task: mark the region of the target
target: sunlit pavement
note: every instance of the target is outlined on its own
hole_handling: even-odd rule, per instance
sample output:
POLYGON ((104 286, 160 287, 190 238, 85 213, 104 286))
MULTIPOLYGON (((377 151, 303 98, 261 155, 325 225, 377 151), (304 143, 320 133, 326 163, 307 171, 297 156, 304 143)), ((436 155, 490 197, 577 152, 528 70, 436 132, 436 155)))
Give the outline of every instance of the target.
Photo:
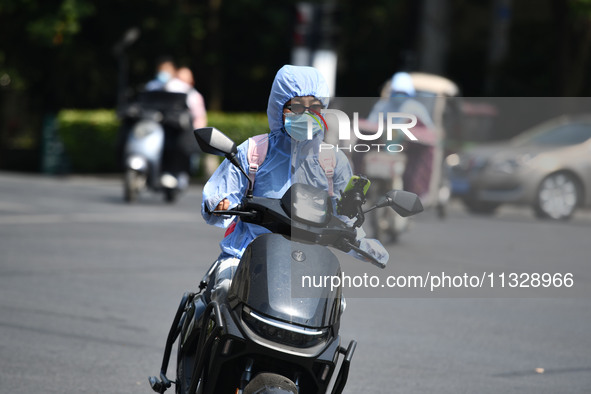
MULTIPOLYGON (((172 316, 184 291, 195 290, 197 282, 219 252, 217 244, 224 230, 205 225, 200 215, 200 186, 194 186, 173 205, 164 204, 162 196, 146 193, 137 204, 128 205, 122 202, 122 181, 117 177, 50 177, 4 173, 0 175, 0 368, 1 392, 27 394, 32 392, 143 393, 150 392, 146 376, 158 374, 163 346, 172 316)), ((344 273, 386 276, 406 274, 479 272, 574 272, 575 292, 558 293, 543 289, 525 289, 513 297, 507 288, 485 293, 480 288, 451 293, 412 292, 408 289, 343 289, 348 302, 341 326, 342 340, 356 339, 359 343, 353 361, 347 393, 373 392, 378 393, 464 392, 493 393, 586 393, 591 385, 591 321, 589 247, 591 224, 589 212, 578 212, 571 222, 557 223, 536 220, 528 208, 504 207, 493 217, 471 216, 454 200, 447 219, 440 221, 432 210, 415 217, 410 231, 395 245, 389 245, 390 261, 385 271, 340 254, 344 273)), ((169 376, 175 376, 172 361, 169 376)))

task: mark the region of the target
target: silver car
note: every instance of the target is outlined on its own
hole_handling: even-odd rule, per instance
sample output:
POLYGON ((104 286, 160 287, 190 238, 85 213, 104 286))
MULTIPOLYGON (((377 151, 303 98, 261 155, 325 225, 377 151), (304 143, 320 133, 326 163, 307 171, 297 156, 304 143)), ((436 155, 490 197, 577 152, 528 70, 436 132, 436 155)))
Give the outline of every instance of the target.
POLYGON ((591 115, 573 117, 560 117, 544 123, 529 130, 506 142, 479 146, 462 153, 448 156, 446 160, 451 169, 452 193, 460 197, 471 212, 492 214, 502 203, 529 204, 539 218, 566 219, 571 217, 576 208, 591 205, 591 115))

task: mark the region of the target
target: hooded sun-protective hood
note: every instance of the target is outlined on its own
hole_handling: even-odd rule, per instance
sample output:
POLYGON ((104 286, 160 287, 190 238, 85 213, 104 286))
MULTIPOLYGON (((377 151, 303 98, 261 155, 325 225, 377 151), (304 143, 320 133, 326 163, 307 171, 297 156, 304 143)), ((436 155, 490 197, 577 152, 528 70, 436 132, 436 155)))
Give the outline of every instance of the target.
POLYGON ((276 132, 281 130, 283 126, 283 108, 286 102, 297 96, 313 96, 321 100, 326 107, 329 103, 329 89, 325 80, 319 71, 313 67, 284 65, 277 73, 273 82, 267 108, 267 113, 270 130, 272 132, 276 132))
MULTIPOLYGON (((294 97, 313 96, 320 100, 327 107, 329 103, 329 91, 327 83, 318 70, 308 67, 286 65, 277 72, 271 90, 267 111, 270 130, 267 141, 267 153, 263 162, 258 168, 253 192, 253 196, 280 199, 294 183, 302 183, 325 190, 329 190, 329 176, 320 164, 320 149, 324 136, 324 130, 317 133, 311 140, 297 141, 283 131, 283 106, 294 97)), ((248 186, 248 179, 228 160, 224 160, 203 188, 203 199, 201 212, 207 223, 223 227, 228 227, 235 218, 231 216, 211 214, 219 202, 226 198, 230 201, 230 207, 234 207, 241 203, 248 186)), ((249 244, 260 235, 268 233, 267 229, 258 225, 238 220, 234 230, 224 237, 220 244, 222 251, 220 258, 235 257, 240 258, 249 244)), ((331 176, 333 184, 333 202, 340 198, 340 192, 345 189, 352 175, 352 169, 343 151, 336 151, 331 176)), ((371 244, 368 239, 361 245, 371 245, 365 250, 374 255, 381 253, 380 260, 386 262, 389 255, 377 240, 371 244)), ((238 146, 238 156, 242 168, 250 169, 248 154, 250 139, 238 146)), ((364 237, 361 230, 359 237, 364 237)))
POLYGON ((398 72, 393 75, 391 83, 391 94, 400 93, 406 93, 407 95, 412 97, 416 95, 416 91, 415 90, 412 78, 409 73, 403 72, 398 72))

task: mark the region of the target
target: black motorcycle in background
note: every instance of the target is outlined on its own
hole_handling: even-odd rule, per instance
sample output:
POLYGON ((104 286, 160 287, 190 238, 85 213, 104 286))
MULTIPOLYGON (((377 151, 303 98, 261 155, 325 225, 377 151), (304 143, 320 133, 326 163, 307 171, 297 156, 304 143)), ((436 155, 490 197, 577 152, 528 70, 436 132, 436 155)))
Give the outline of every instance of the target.
MULTIPOLYGON (((383 264, 357 246, 356 229, 364 222, 364 214, 375 209, 390 206, 403 217, 420 213, 423 209, 417 195, 402 191, 389 191, 378 203, 366 210, 361 207, 365 201, 363 182, 349 186, 339 204, 339 214, 356 220, 351 226, 333 214, 328 192, 309 185, 294 184, 280 200, 252 196, 252 183, 240 206, 219 214, 238 216, 243 221, 260 225, 272 231, 257 238, 245 249, 226 299, 221 304, 211 299, 212 278, 201 283, 200 293, 184 293, 167 338, 160 376, 148 379, 154 392, 162 393, 174 383, 178 394, 262 393, 341 393, 347 382, 349 367, 357 343, 353 339, 344 347, 339 336, 340 320, 343 309, 342 287, 301 287, 301 276, 337 276, 341 274, 340 263, 328 246, 347 252, 354 250, 368 261, 382 268, 383 264), (169 380, 166 376, 173 345, 178 340, 176 381, 169 380)), ((224 156, 246 174, 236 157, 237 146, 216 128, 205 128, 194 131, 203 152, 224 156)))

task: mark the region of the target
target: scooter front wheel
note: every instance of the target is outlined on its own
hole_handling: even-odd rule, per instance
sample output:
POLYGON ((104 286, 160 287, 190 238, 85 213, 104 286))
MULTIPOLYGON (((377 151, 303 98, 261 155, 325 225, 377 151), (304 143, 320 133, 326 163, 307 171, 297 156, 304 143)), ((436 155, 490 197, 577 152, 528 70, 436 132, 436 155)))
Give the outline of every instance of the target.
POLYGON ((139 186, 138 186, 141 181, 140 176, 137 172, 131 169, 127 169, 125 173, 124 180, 124 201, 130 203, 136 202, 139 192, 139 186))
POLYGON ((294 382, 287 378, 281 375, 270 373, 259 373, 255 378, 250 381, 244 390, 244 394, 251 394, 255 393, 259 394, 293 394, 298 393, 298 389, 294 382))
POLYGON ((169 188, 165 188, 164 191, 164 198, 167 203, 175 203, 177 199, 178 194, 178 190, 169 188))

